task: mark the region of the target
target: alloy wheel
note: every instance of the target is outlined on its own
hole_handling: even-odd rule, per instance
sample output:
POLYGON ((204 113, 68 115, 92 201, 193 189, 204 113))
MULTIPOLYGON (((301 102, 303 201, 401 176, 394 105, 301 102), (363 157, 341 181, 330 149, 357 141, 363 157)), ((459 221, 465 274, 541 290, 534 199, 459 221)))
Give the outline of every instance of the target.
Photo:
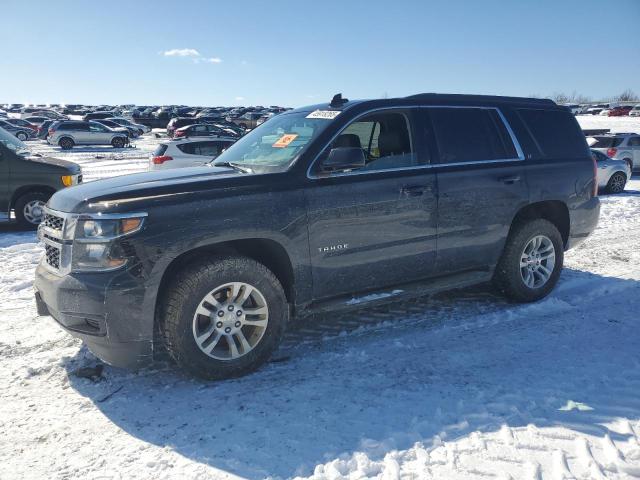
POLYGON ((526 286, 533 289, 539 288, 545 285, 551 276, 554 270, 556 254, 554 244, 546 235, 537 235, 530 239, 527 243, 521 255, 520 266, 520 271, 522 279, 526 286))
POLYGON ((38 225, 43 220, 44 212, 45 202, 38 200, 33 200, 27 203, 26 203, 23 209, 23 215, 26 220, 30 223, 34 225, 38 225))
POLYGON ((260 343, 268 325, 269 315, 268 307, 264 296, 255 286, 241 282, 232 282, 217 287, 207 294, 199 304, 193 317, 192 330, 194 339, 200 350, 208 356, 218 360, 235 360, 245 355, 251 351, 260 343))

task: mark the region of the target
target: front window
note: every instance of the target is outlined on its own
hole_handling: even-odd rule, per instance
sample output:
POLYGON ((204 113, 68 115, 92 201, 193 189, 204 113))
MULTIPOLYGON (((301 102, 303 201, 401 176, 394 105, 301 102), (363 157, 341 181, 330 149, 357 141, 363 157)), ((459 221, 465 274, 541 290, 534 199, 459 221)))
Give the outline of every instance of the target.
POLYGON ((20 155, 30 154, 30 151, 26 144, 25 144, 13 135, 2 128, 0 128, 0 143, 1 143, 10 150, 20 155))
POLYGON ((298 112, 278 116, 251 131, 218 157, 215 164, 219 165, 224 163, 237 165, 255 172, 272 173, 286 171, 314 139, 331 124, 331 120, 337 113, 329 118, 307 118, 311 112, 298 112))

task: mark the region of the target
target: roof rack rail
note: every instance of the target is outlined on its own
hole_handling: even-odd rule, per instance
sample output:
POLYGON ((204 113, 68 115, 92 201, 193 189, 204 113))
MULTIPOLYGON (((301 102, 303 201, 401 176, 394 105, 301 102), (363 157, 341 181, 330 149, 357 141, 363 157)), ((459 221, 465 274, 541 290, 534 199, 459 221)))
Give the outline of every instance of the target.
POLYGON ((426 100, 447 99, 451 99, 477 101, 494 101, 516 103, 535 103, 543 105, 557 105, 553 100, 544 98, 517 97, 485 95, 465 94, 453 94, 431 93, 421 93, 404 97, 408 99, 422 99, 426 100))

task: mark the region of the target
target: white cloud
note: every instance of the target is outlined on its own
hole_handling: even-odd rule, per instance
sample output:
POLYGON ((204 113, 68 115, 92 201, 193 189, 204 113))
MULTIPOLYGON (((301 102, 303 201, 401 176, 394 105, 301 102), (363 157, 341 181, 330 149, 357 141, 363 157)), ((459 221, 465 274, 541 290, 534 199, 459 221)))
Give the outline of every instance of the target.
POLYGON ((169 56, 190 57, 200 57, 200 53, 196 49, 186 48, 184 49, 171 49, 161 53, 165 56, 169 56))
POLYGON ((212 57, 210 58, 200 58, 193 60, 197 63, 210 63, 217 64, 222 62, 222 59, 217 57, 212 57))
POLYGON ((245 100, 245 97, 240 96, 238 96, 236 97, 235 98, 236 101, 241 101, 245 100))

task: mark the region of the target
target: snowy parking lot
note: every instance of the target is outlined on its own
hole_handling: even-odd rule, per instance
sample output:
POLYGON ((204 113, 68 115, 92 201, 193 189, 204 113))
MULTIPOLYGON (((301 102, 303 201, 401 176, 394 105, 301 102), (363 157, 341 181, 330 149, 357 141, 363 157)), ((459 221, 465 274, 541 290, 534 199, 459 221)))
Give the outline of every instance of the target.
MULTIPOLYGON (((456 292, 420 302, 398 304, 330 319, 292 331, 272 363, 245 378, 221 382, 204 382, 185 377, 168 366, 132 373, 108 367, 91 379, 76 375, 79 368, 94 367, 98 360, 50 318, 36 316, 32 284, 34 270, 43 252, 33 233, 0 226, 0 479, 45 478, 130 479, 217 478, 321 478, 548 479, 640 479, 640 179, 636 174, 622 194, 603 197, 599 227, 586 242, 566 254, 564 271, 556 291, 538 304, 512 305, 485 288, 456 292)), ((79 162, 86 181, 145 170, 158 139, 148 134, 130 149, 76 148, 66 153, 40 142, 32 143, 34 151, 79 162)), ((577 117, 583 128, 610 128, 614 131, 640 131, 640 118, 582 117, 577 117)))

